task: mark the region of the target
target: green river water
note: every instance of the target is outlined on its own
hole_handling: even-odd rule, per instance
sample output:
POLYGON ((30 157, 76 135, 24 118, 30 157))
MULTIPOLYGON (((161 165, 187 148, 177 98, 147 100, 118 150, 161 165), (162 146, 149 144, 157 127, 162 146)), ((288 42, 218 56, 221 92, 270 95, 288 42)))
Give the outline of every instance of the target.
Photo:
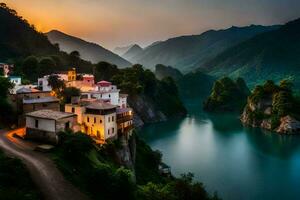
POLYGON ((223 114, 207 114, 201 110, 201 100, 185 102, 190 114, 184 119, 169 120, 171 121, 146 126, 141 130, 140 135, 153 149, 160 150, 163 154, 163 161, 170 166, 173 174, 177 176, 183 173, 192 172, 195 176, 195 180, 203 182, 207 190, 211 193, 217 191, 219 196, 226 200, 232 199, 235 200, 262 199, 267 200, 300 199, 300 136, 285 136, 260 130, 261 129, 247 128, 242 126, 237 115, 223 114))

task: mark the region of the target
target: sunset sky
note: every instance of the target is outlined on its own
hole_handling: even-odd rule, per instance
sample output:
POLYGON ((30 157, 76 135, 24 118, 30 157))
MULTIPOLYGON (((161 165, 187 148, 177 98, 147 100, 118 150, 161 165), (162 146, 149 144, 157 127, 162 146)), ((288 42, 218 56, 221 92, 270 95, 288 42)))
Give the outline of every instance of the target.
POLYGON ((135 43, 145 46, 155 41, 162 40, 179 35, 198 34, 209 29, 220 29, 229 27, 233 25, 239 26, 253 24, 261 24, 266 25, 284 23, 292 19, 300 17, 300 0, 4 0, 4 2, 16 10, 21 15, 36 26, 39 31, 45 32, 54 29, 56 29, 81 38, 98 43, 109 49, 119 46, 135 43))

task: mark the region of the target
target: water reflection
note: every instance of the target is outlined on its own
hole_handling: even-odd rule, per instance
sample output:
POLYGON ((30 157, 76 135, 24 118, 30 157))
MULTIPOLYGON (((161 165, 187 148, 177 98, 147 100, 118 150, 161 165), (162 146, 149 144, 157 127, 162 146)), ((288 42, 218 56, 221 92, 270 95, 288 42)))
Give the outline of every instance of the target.
POLYGON ((264 130, 262 130, 258 128, 243 128, 246 133, 247 137, 253 148, 265 154, 283 159, 287 159, 291 158, 294 154, 294 153, 299 151, 300 145, 300 137, 297 135, 282 135, 272 132, 264 130))
POLYGON ((286 136, 268 132, 257 129, 243 127, 240 122, 237 115, 231 114, 221 115, 207 114, 201 110, 200 101, 198 100, 194 102, 188 102, 188 109, 190 113, 185 119, 178 119, 148 126, 141 130, 140 134, 152 148, 162 151, 164 162, 171 166, 172 171, 176 176, 189 171, 195 174, 196 179, 204 182, 207 188, 211 192, 217 190, 223 199, 237 200, 244 199, 248 200, 257 199, 270 199, 274 200, 289 199, 298 199, 300 192, 297 188, 300 184, 300 136, 286 136))

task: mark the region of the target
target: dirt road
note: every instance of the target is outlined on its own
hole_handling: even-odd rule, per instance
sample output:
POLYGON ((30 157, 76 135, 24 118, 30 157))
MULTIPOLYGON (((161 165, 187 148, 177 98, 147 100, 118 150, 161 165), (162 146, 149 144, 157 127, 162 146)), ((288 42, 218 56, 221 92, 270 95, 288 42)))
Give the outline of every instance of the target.
POLYGON ((31 150, 23 145, 18 144, 12 139, 8 136, 8 132, 0 129, 0 148, 9 155, 13 156, 20 159, 26 164, 34 181, 40 189, 44 196, 46 200, 88 200, 88 198, 64 178, 60 171, 56 167, 52 160, 48 158, 44 155, 40 153, 31 150))

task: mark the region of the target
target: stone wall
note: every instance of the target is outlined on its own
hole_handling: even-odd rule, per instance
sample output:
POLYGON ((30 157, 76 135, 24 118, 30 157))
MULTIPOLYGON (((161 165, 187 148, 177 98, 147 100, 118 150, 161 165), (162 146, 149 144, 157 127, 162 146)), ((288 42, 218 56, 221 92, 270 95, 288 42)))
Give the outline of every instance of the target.
POLYGON ((43 131, 41 130, 30 128, 26 128, 26 132, 25 139, 35 140, 36 141, 48 143, 55 144, 57 144, 58 140, 58 137, 56 133, 54 132, 43 131))

